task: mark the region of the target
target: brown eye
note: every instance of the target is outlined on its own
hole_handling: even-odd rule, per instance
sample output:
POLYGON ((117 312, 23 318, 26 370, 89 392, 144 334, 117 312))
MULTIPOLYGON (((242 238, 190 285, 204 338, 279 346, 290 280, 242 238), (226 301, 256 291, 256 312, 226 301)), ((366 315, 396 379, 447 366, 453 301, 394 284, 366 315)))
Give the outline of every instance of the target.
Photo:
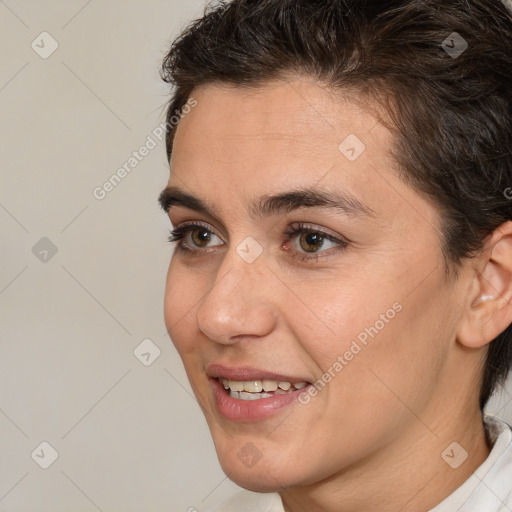
POLYGON ((212 238, 212 233, 206 229, 202 228, 191 231, 191 238, 194 245, 198 247, 204 247, 208 245, 212 238))
POLYGON ((299 240, 300 246, 304 251, 309 252, 316 252, 321 249, 324 242, 324 237, 318 233, 312 232, 308 233, 304 233, 300 235, 299 240))
POLYGON ((199 224, 185 224, 187 225, 180 226, 171 231, 171 235, 168 240, 171 243, 179 242, 176 247, 185 251, 195 251, 200 252, 201 250, 222 245, 222 241, 216 234, 207 227, 199 224), (221 243, 211 243, 217 238, 221 243))
POLYGON ((300 223, 297 223, 290 226, 288 230, 284 233, 288 238, 288 242, 292 247, 292 251, 301 262, 310 261, 317 261, 322 258, 326 259, 331 257, 334 252, 345 249, 349 244, 349 240, 343 237, 338 238, 322 230, 300 223))

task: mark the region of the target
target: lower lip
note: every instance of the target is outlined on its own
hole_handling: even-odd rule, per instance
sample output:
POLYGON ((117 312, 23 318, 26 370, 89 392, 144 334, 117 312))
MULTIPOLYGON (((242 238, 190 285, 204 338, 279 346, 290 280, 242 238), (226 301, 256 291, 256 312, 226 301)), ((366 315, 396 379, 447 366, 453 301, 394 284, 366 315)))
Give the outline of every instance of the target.
POLYGON ((226 391, 223 386, 217 379, 209 378, 213 391, 217 407, 219 411, 223 416, 232 421, 251 422, 263 420, 275 415, 298 399, 299 395, 307 389, 309 385, 301 389, 285 394, 280 394, 270 397, 253 400, 245 400, 232 398, 226 391))

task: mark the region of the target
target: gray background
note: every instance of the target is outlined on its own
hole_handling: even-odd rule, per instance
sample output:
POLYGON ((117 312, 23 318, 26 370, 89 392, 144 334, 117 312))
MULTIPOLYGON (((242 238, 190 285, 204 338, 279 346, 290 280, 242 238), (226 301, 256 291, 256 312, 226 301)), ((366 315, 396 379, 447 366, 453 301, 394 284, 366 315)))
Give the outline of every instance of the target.
MULTIPOLYGON (((191 511, 202 511, 233 494, 239 488, 226 479, 219 466, 206 425, 166 331, 163 319, 163 294, 171 247, 166 242, 170 222, 157 206, 156 197, 169 179, 164 144, 152 135, 162 121, 168 90, 158 77, 158 66, 170 41, 189 20, 202 14, 203 0, 93 1, 78 0, 58 1, 0 0, 0 47, 3 55, 0 76, 1 145, 0 232, 2 247, 0 277, 0 511, 191 511), (95 198, 92 190, 103 185, 150 137, 158 143, 102 201, 95 198), (144 339, 144 343, 137 358, 134 351, 144 339), (59 47, 48 56, 54 40, 59 47)), ((494 399, 490 409, 512 422, 512 394, 512 386, 494 399)))

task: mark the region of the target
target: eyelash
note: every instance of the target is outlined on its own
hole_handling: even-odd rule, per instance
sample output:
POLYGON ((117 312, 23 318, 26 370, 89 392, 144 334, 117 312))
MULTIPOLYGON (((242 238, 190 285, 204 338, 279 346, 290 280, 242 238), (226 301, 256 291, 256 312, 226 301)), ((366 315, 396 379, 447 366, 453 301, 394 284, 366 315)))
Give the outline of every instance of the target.
MULTIPOLYGON (((307 254, 303 257, 294 257, 302 262, 317 261, 321 259, 326 259, 331 257, 333 253, 344 249, 349 245, 349 241, 343 238, 339 239, 321 230, 311 228, 304 224, 298 223, 290 226, 284 233, 288 238, 288 240, 292 239, 298 235, 306 233, 319 235, 325 239, 337 244, 339 246, 324 251, 320 250, 316 253, 299 253, 295 250, 290 251, 296 254, 307 254)), ((206 253, 212 252, 211 248, 202 249, 200 248, 190 248, 184 241, 185 237, 190 233, 196 230, 204 230, 212 234, 216 234, 210 230, 208 226, 198 223, 193 223, 177 227, 171 231, 168 240, 169 243, 179 242, 176 247, 179 250, 193 256, 199 256, 206 253)))

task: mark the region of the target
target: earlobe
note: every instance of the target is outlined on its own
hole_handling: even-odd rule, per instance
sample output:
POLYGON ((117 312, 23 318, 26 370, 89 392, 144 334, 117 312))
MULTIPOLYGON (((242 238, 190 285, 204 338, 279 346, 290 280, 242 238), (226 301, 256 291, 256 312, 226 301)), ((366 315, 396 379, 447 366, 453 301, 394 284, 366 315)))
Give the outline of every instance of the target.
POLYGON ((472 348, 480 348, 489 343, 510 326, 512 322, 512 221, 507 221, 494 231, 485 246, 480 257, 480 272, 475 271, 473 287, 473 295, 468 302, 467 309, 458 329, 457 336, 458 341, 465 346, 472 348))

